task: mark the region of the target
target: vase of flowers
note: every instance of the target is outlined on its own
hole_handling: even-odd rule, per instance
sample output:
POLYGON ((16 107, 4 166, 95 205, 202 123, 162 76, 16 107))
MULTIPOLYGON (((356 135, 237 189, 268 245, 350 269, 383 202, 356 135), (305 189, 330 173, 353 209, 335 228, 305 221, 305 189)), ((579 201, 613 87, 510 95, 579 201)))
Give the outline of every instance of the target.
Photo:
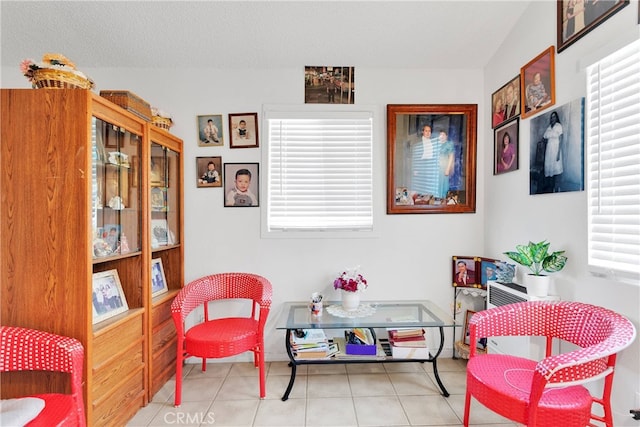
POLYGON ((345 311, 354 311, 360 306, 360 293, 367 289, 368 285, 366 280, 362 275, 358 273, 358 267, 341 272, 341 273, 334 281, 334 289, 342 291, 342 306, 345 311))

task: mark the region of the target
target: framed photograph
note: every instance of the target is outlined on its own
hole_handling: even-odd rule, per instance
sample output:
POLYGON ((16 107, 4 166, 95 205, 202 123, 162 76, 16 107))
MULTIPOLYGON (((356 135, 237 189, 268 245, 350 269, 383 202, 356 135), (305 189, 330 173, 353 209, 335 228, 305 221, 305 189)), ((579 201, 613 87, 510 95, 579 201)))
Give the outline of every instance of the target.
POLYGON ((257 113, 238 113, 236 114, 229 114, 230 148, 257 148, 259 145, 258 130, 257 113))
POLYGON ((222 158, 218 156, 219 157, 197 157, 196 159, 197 187, 222 187, 222 158))
POLYGON ((169 228, 168 224, 166 219, 151 219, 151 248, 157 248, 161 246, 173 245, 175 243, 175 239, 173 234, 169 228))
POLYGON ((505 122, 520 116, 520 111, 521 107, 520 100, 520 76, 518 75, 495 92, 492 95, 492 128, 495 128, 505 122))
POLYGON ((355 98, 355 68, 351 66, 305 66, 305 104, 354 104, 355 98))
POLYGON ((522 101, 521 99, 521 117, 524 118, 531 116, 555 104, 555 46, 551 46, 521 68, 520 72, 522 101))
POLYGON ((169 182, 167 178, 169 176, 168 172, 168 164, 165 156, 151 156, 150 167, 150 183, 152 187, 168 187, 169 182))
POLYGON ((151 274, 151 285, 152 297, 155 297, 161 294, 168 292, 168 288, 166 279, 161 258, 152 259, 151 274))
POLYGON ((478 271, 476 267, 476 257, 462 256, 452 256, 452 285, 455 287, 464 287, 481 288, 481 284, 480 277, 477 275, 478 271))
POLYGON ((584 191, 584 98, 580 98, 532 119, 530 125, 530 195, 539 194, 578 191, 584 191))
POLYGON ((478 261, 480 266, 480 281, 483 289, 487 289, 487 281, 496 281, 498 278, 498 274, 500 270, 501 261, 493 259, 480 257, 478 261))
POLYGON ((225 193, 224 204, 225 207, 255 207, 259 206, 259 163, 224 163, 224 188, 225 193))
POLYGON ((168 208, 167 203, 167 187, 152 187, 150 193, 151 210, 155 212, 167 212, 168 208))
MULTIPOLYGON (((613 15, 629 4, 629 0, 619 0, 615 1, 607 0, 557 0, 557 48, 559 53, 577 41, 613 15)), ((639 10, 639 24, 640 22, 640 8, 639 10)))
POLYGON ((107 167, 105 173, 106 182, 105 183, 105 196, 106 205, 112 209, 117 210, 121 210, 129 206, 129 175, 130 169, 126 168, 121 168, 107 167))
POLYGON ((118 314, 125 312, 129 309, 120 281, 117 270, 110 270, 93 274, 92 287, 92 325, 108 319, 118 314))
POLYGON ((206 147, 209 146, 223 146, 224 144, 223 126, 222 115, 197 115, 198 136, 198 146, 206 147))
POLYGON ((497 175, 518 170, 519 146, 519 119, 516 118, 496 128, 494 132, 494 175, 497 175))
POLYGON ((445 213, 464 213, 475 212, 476 202, 476 152, 477 104, 413 105, 388 104, 387 109, 387 214, 445 213))
POLYGON ((465 314, 464 322, 463 327, 463 340, 464 344, 469 345, 470 345, 470 334, 469 323, 471 319, 471 318, 476 312, 477 311, 467 310, 465 314))

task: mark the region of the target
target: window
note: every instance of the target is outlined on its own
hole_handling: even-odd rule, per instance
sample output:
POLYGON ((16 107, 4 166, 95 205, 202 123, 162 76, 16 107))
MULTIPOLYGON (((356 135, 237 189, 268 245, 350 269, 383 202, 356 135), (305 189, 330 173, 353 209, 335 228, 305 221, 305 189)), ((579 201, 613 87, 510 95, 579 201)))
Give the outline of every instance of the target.
POLYGON ((266 182, 267 193, 266 226, 262 228, 269 235, 293 231, 316 232, 373 231, 372 144, 373 112, 338 111, 330 112, 292 112, 270 111, 265 113, 265 121, 268 132, 265 164, 267 165, 266 182))
POLYGON ((640 277, 640 39, 587 68, 587 134, 588 156, 587 160, 588 184, 588 262, 596 274, 636 280, 640 277))

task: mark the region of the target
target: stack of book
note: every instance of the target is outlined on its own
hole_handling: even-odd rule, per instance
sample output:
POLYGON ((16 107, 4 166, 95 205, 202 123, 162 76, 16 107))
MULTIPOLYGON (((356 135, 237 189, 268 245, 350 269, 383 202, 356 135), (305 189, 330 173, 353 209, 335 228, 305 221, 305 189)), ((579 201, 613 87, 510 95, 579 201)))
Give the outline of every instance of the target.
POLYGON ((389 341, 392 352, 392 356, 395 358, 412 359, 429 359, 429 352, 425 336, 425 331, 421 328, 399 328, 397 329, 387 329, 389 337, 389 341))
POLYGON ((290 342, 293 353, 296 359, 319 359, 328 358, 334 355, 337 351, 336 345, 330 344, 323 330, 321 329, 298 329, 290 333, 290 342))

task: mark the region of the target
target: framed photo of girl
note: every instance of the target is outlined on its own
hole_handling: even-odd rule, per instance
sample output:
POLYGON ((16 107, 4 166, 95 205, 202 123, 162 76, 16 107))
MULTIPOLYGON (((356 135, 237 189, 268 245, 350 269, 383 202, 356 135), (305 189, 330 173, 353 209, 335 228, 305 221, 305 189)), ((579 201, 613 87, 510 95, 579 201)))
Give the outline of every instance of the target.
POLYGON ((519 119, 516 118, 496 128, 494 132, 494 175, 497 175, 518 170, 519 166, 518 162, 519 152, 519 119))
MULTIPOLYGON (((557 0, 557 47, 558 54, 601 24, 630 3, 629 0, 557 0)), ((640 8, 639 10, 639 23, 640 21, 640 8)))
POLYGON ((196 157, 197 185, 198 188, 205 187, 222 187, 222 158, 219 156, 215 157, 196 157))
POLYGON ((387 112, 387 214, 451 213, 464 213, 475 212, 477 104, 411 105, 388 104, 387 112))
POLYGON ((495 92, 492 95, 492 127, 494 129, 503 123, 512 119, 520 116, 521 107, 520 102, 520 75, 518 75, 495 92))
POLYGON ((199 135, 198 142, 198 146, 206 147, 209 146, 223 146, 224 144, 223 126, 222 121, 222 115, 203 115, 197 116, 198 133, 199 135))
POLYGON ((225 194, 224 207, 259 207, 259 163, 224 163, 224 170, 225 194))
POLYGON ((521 118, 529 117, 555 104, 555 46, 551 46, 541 53, 523 67, 520 70, 522 102, 521 100, 521 118))
POLYGON ((234 114, 229 114, 230 148, 257 148, 259 145, 258 132, 257 113, 236 113, 234 114))

